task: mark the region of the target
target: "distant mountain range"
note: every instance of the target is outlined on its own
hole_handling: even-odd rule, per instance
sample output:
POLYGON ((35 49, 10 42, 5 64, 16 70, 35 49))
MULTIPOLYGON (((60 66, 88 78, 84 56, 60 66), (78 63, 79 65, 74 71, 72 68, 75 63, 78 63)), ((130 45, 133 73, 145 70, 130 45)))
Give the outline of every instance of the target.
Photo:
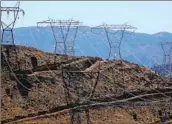
MULTIPOLYGON (((121 52, 123 59, 142 65, 149 67, 151 67, 155 64, 157 65, 162 64, 162 61, 163 53, 159 42, 172 41, 172 33, 165 32, 161 32, 154 34, 137 33, 137 31, 133 33, 131 34, 133 35, 128 35, 125 37, 123 42, 121 46, 121 52)), ((79 56, 83 55, 84 56, 99 56, 104 58, 108 58, 109 48, 108 43, 106 39, 105 33, 96 34, 91 32, 91 28, 90 27, 82 26, 84 27, 80 27, 76 38, 76 55, 79 56)), ((15 41, 16 44, 30 46, 49 52, 53 52, 54 50, 53 46, 54 46, 55 41, 52 34, 47 32, 43 29, 39 29, 36 27, 22 27, 20 28, 16 28, 14 29, 15 41)))

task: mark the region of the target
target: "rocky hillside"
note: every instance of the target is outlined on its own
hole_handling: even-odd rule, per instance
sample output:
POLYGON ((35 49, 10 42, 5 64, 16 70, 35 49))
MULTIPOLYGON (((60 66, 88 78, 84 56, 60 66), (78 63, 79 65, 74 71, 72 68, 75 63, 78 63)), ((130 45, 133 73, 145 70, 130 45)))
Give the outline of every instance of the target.
POLYGON ((1 102, 2 108, 1 113, 1 123, 14 123, 19 124, 27 123, 49 124, 47 123, 58 124, 67 124, 69 123, 74 124, 78 123, 97 124, 151 124, 160 123, 160 119, 161 114, 158 114, 159 110, 163 113, 168 113, 166 118, 170 124, 172 113, 172 79, 161 76, 153 71, 139 65, 122 60, 120 61, 110 61, 95 57, 79 57, 48 53, 33 48, 21 46, 3 45, 1 47, 1 79, 2 97, 1 102))

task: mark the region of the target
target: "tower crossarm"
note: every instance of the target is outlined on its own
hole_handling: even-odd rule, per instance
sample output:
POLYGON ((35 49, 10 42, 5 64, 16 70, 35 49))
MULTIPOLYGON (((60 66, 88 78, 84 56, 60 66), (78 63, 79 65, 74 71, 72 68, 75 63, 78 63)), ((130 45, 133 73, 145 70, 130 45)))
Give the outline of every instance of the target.
POLYGON ((129 25, 122 25, 116 24, 118 25, 109 24, 111 25, 105 24, 97 26, 97 28, 101 28, 112 29, 120 29, 118 30, 123 29, 138 29, 136 27, 129 25))
POLYGON ((6 13, 11 12, 22 12, 24 16, 25 12, 23 9, 22 9, 18 7, 1 7, 1 12, 8 12, 6 13))
POLYGON ((49 19, 44 21, 38 22, 37 23, 38 27, 40 24, 52 24, 57 27, 61 27, 70 25, 70 27, 73 27, 78 26, 82 24, 82 22, 73 20, 59 20, 49 19))

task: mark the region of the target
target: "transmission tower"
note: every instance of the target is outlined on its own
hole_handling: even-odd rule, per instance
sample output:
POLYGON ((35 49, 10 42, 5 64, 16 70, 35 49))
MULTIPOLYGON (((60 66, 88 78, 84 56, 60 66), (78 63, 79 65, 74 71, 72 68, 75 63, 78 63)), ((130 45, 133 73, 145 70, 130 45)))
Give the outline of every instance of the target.
POLYGON ((105 24, 103 23, 102 25, 92 28, 92 33, 94 28, 95 29, 104 30, 109 46, 110 50, 109 51, 108 59, 115 59, 113 58, 117 59, 117 58, 121 59, 121 44, 124 37, 125 31, 131 29, 129 30, 133 29, 134 30, 138 28, 125 24, 123 25, 111 25, 105 24), (112 31, 115 30, 117 31, 112 31))
MULTIPOLYGON (((100 71, 100 64, 99 62, 99 67, 98 71, 92 72, 94 71, 87 71, 89 72, 81 71, 73 71, 69 70, 69 67, 65 66, 62 67, 62 76, 64 85, 64 89, 66 98, 67 105, 78 105, 82 104, 87 103, 92 99, 96 88, 98 83, 100 71), (94 82, 93 80, 94 78, 94 82), (89 83, 91 84, 88 84, 89 83)), ((89 108, 86 108, 82 110, 75 108, 77 109, 72 109, 70 113, 71 119, 71 124, 81 124, 81 115, 84 110, 86 117, 87 121, 86 119, 87 124, 91 124, 89 113, 89 108)))
POLYGON ((23 17, 25 13, 23 9, 20 8, 20 2, 17 2, 15 6, 13 7, 1 7, 1 12, 2 16, 1 21, 2 37, 2 38, 1 42, 4 43, 9 43, 13 45, 14 45, 14 37, 13 30, 17 19, 19 19, 18 15, 19 15, 20 12, 23 13, 23 17), (6 14, 8 19, 7 20, 3 20, 4 17, 3 14, 6 14), (9 16, 11 16, 10 20, 9 17, 9 16), (11 22, 8 22, 9 21, 11 22))
POLYGON ((161 42, 161 46, 163 51, 163 74, 165 75, 169 75, 167 76, 172 77, 172 60, 171 62, 172 56, 172 42, 161 42))
POLYGON ((55 42, 55 46, 54 53, 59 53, 63 54, 74 55, 75 53, 75 41, 77 34, 78 28, 82 23, 80 21, 72 20, 57 20, 51 19, 49 18, 48 20, 40 22, 37 22, 37 27, 40 28, 47 29, 47 31, 49 26, 51 28, 51 32, 53 35, 55 42))
POLYGON ((172 115, 170 113, 171 107, 171 103, 168 102, 170 101, 163 99, 159 101, 161 102, 160 103, 158 109, 157 108, 158 112, 157 110, 158 114, 158 115, 156 116, 160 118, 160 122, 163 124, 166 124, 168 120, 170 115, 172 115))

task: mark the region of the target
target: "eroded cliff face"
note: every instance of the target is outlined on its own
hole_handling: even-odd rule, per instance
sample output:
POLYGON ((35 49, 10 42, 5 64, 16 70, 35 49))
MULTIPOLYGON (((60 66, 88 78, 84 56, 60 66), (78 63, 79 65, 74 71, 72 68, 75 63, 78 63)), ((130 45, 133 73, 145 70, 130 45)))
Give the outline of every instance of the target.
POLYGON ((80 117, 81 122, 85 124, 88 119, 93 123, 130 124, 159 123, 159 117, 152 115, 158 112, 153 112, 153 110, 157 110, 166 104, 166 108, 171 112, 170 100, 172 97, 172 79, 163 77, 148 69, 142 66, 122 60, 123 61, 104 61, 100 58, 96 57, 79 57, 48 53, 29 47, 20 46, 2 45, 1 48, 1 81, 2 97, 1 101, 2 107, 2 117, 3 123, 17 121, 16 123, 29 123, 33 122, 38 123, 70 123, 71 114, 72 108, 76 108, 77 106, 81 106, 81 108, 78 115, 73 112, 74 119, 80 117), (149 107, 134 107, 135 103, 142 104, 149 104, 149 107), (165 100, 167 104, 160 102, 155 105, 152 101, 156 101, 165 100), (122 101, 118 103, 110 103, 118 100, 122 100, 124 99, 130 99, 124 102, 122 101), (133 119, 133 113, 130 111, 134 111, 137 115, 137 119, 133 119), (18 120, 22 119, 20 118, 27 119, 20 122, 18 120), (89 107, 90 104, 93 107, 89 107))

